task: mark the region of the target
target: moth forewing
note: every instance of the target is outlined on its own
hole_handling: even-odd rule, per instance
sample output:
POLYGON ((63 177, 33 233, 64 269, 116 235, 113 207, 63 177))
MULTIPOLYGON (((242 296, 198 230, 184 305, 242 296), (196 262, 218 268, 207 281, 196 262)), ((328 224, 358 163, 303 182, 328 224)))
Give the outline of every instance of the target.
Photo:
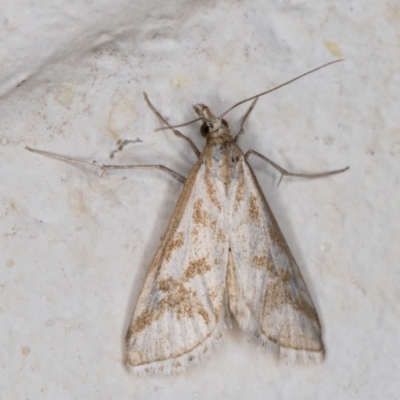
POLYGON ((127 336, 127 349, 126 366, 135 373, 176 372, 198 362, 221 337, 226 325, 226 308, 224 302, 224 293, 226 270, 229 246, 225 231, 224 220, 221 216, 218 201, 224 188, 215 181, 209 179, 209 169, 201 155, 189 175, 175 210, 163 241, 152 263, 137 304, 127 336), (211 192, 214 200, 209 200, 211 192))
POLYGON ((278 346, 280 354, 283 358, 317 362, 323 360, 324 348, 321 336, 321 329, 318 316, 300 271, 268 204, 251 167, 243 160, 239 175, 243 178, 232 185, 233 192, 231 198, 232 221, 230 241, 239 290, 238 310, 235 315, 242 329, 251 332, 256 340, 260 342, 266 347, 270 347, 271 342, 278 346), (246 233, 242 235, 243 226, 247 227, 246 233), (245 190, 240 189, 242 183, 245 190))

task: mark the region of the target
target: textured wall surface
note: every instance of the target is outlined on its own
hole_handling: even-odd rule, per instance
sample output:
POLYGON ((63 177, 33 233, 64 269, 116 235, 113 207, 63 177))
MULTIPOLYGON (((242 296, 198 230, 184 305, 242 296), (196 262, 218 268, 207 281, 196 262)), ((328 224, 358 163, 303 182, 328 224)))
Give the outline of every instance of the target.
MULTIPOLYGON (((0 6, 0 350, 0 399, 332 399, 398 399, 400 395, 399 373, 400 293, 400 188, 399 167, 400 145, 400 8, 397 1, 339 1, 285 1, 199 2, 186 0, 162 1, 49 1, 4 0, 0 6), (235 326, 226 339, 202 364, 182 375, 145 378, 128 375, 122 366, 123 340, 148 267, 159 245, 183 185, 158 171, 115 171, 101 176, 98 171, 42 157, 24 150, 26 145, 91 162, 125 164, 163 164, 186 176, 196 159, 186 144, 167 131, 153 131, 160 125, 143 100, 145 90, 162 114, 175 124, 193 119, 192 103, 203 102, 219 113, 240 100, 281 83, 322 64, 340 58, 347 59, 260 99, 239 142, 243 150, 255 149, 289 170, 312 172, 349 166, 347 173, 319 180, 284 179, 278 188, 279 173, 259 160, 251 160, 261 185, 308 284, 323 325, 327 356, 320 366, 285 365, 261 351, 235 326), (109 156, 121 138, 135 141, 110 160, 109 156)), ((237 129, 244 106, 226 116, 232 128, 237 129)), ((203 147, 197 124, 181 129, 203 147)))

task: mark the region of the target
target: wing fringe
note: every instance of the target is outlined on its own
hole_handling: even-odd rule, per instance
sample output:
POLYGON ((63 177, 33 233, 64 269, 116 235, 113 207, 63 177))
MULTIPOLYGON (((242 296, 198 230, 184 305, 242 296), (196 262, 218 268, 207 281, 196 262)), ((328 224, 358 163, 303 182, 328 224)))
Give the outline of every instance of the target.
POLYGON ((140 376, 152 375, 160 373, 167 375, 174 374, 178 374, 198 364, 204 359, 208 357, 211 352, 211 350, 221 344, 224 340, 224 336, 223 334, 227 327, 221 324, 222 325, 216 328, 203 342, 189 352, 178 357, 157 361, 135 366, 126 361, 125 362, 125 367, 127 371, 135 375, 140 376))

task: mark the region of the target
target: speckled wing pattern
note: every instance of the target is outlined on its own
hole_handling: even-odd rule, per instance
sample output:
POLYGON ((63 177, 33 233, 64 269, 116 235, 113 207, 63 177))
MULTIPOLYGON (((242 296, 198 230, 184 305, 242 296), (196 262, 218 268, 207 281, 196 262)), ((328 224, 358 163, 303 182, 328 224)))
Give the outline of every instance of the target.
POLYGON ((318 362, 323 359, 324 351, 319 320, 313 303, 299 269, 260 188, 252 169, 243 158, 237 165, 237 179, 231 183, 229 195, 229 237, 232 255, 228 269, 233 269, 233 273, 228 275, 230 308, 242 329, 251 333, 256 341, 267 347, 278 350, 280 357, 307 362, 318 362))
POLYGON ((232 143, 230 150, 223 149, 234 156, 228 170, 220 167, 218 150, 213 157, 201 155, 189 175, 162 243, 153 261, 137 304, 127 336, 126 367, 135 374, 176 373, 198 362, 222 337, 224 329, 230 326, 230 314, 234 316, 243 330, 250 333, 256 341, 265 347, 279 351, 279 356, 286 359, 316 362, 323 361, 324 350, 318 316, 302 276, 260 188, 254 173, 238 147, 232 143), (221 170, 233 177, 228 184, 219 174, 221 170))
POLYGON ((223 183, 213 177, 202 156, 190 172, 175 210, 166 234, 151 266, 137 304, 126 339, 127 350, 125 363, 128 369, 137 374, 169 373, 178 372, 199 361, 221 337, 224 329, 229 323, 225 286, 229 247, 224 215, 221 211, 222 204, 227 201, 223 183))

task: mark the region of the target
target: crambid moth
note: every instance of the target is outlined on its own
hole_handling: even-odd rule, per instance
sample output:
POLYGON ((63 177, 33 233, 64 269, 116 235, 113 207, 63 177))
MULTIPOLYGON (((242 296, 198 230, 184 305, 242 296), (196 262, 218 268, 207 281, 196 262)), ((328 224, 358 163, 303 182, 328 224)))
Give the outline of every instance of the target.
POLYGON ((231 327, 231 317, 236 319, 241 329, 250 334, 260 346, 276 349, 281 357, 308 362, 317 362, 323 360, 324 348, 318 315, 296 262, 271 211, 248 160, 251 155, 256 155, 276 168, 282 176, 321 177, 343 172, 348 168, 311 175, 288 172, 252 149, 244 154, 236 143, 243 131, 244 123, 259 97, 332 63, 329 63, 270 90, 236 104, 218 117, 204 103, 192 106, 202 124, 201 133, 207 141, 201 153, 191 140, 171 126, 156 110, 145 95, 145 99, 150 107, 174 134, 186 140, 198 158, 186 179, 165 166, 145 165, 118 166, 114 165, 96 165, 29 148, 28 150, 62 160, 97 168, 103 171, 125 168, 159 168, 185 184, 161 245, 154 258, 138 300, 126 338, 126 367, 137 374, 169 373, 179 372, 196 363, 222 338, 225 330, 231 327), (228 125, 223 117, 236 106, 251 100, 252 104, 244 117, 238 134, 232 137, 228 125))

